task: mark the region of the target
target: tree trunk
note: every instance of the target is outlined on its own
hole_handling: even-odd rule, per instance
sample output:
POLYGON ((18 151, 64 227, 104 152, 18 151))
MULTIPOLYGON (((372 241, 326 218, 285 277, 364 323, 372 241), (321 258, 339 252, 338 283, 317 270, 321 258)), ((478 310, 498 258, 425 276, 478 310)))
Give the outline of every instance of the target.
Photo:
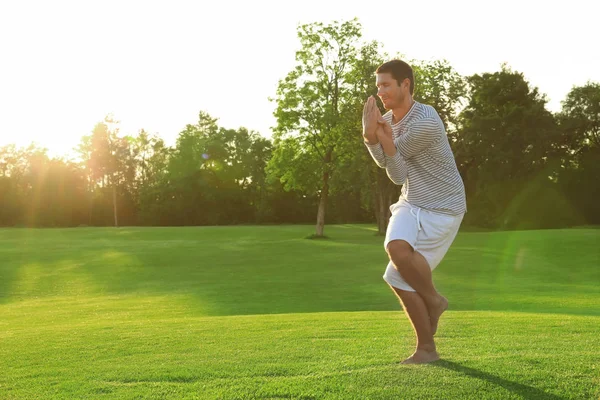
POLYGON ((389 189, 388 178, 384 171, 379 169, 375 171, 375 178, 376 182, 375 189, 375 215, 378 228, 378 235, 385 235, 387 228, 389 207, 388 196, 389 189))
POLYGON ((383 170, 378 170, 376 175, 375 213, 378 230, 378 234, 385 235, 391 214, 390 207, 397 199, 399 187, 389 181, 389 179, 383 170))
POLYGON ((114 226, 117 227, 118 227, 118 219, 117 206, 116 185, 113 185, 113 202, 114 220, 114 226))
POLYGON ((92 222, 93 204, 93 199, 92 194, 90 191, 88 194, 89 198, 89 202, 88 219, 88 226, 92 226, 92 222))
POLYGON ((323 175, 323 184, 320 199, 317 216, 316 232, 316 236, 320 237, 324 237, 325 213, 328 196, 329 186, 329 172, 328 168, 332 157, 332 152, 331 150, 326 153, 325 159, 325 169, 323 175))
MULTIPOLYGON (((387 212, 386 214, 385 197, 386 197, 382 186, 378 192, 378 233, 381 235, 385 235, 387 227, 386 220, 387 212)), ((380 185, 383 186, 385 185, 380 185)))
POLYGON ((93 188, 92 178, 91 174, 89 175, 88 176, 88 184, 87 191, 89 198, 88 222, 88 226, 92 226, 92 222, 93 204, 93 192, 92 188, 93 188))
POLYGON ((387 222, 391 217, 391 212, 390 208, 391 204, 398 200, 397 197, 395 200, 395 196, 397 196, 397 190, 396 186, 391 187, 393 188, 389 188, 388 193, 387 203, 386 212, 386 230, 387 228, 387 222))
POLYGON ((328 197, 329 186, 328 182, 329 174, 326 170, 323 175, 323 187, 321 193, 317 216, 316 233, 317 236, 324 236, 325 214, 326 205, 328 197))

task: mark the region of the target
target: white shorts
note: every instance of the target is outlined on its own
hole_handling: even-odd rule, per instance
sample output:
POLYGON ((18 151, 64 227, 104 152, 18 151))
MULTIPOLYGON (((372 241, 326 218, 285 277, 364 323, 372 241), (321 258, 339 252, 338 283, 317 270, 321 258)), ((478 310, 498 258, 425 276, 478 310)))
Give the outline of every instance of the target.
MULTIPOLYGON (((430 267, 433 271, 442 260, 456 236, 463 218, 465 214, 453 215, 438 213, 412 206, 406 200, 402 199, 390 207, 392 214, 388 224, 384 246, 386 250, 389 243, 394 240, 403 240, 407 242, 427 260, 430 267)), ((392 286, 407 291, 416 291, 406 283, 391 261, 390 261, 383 276, 384 280, 392 286)))

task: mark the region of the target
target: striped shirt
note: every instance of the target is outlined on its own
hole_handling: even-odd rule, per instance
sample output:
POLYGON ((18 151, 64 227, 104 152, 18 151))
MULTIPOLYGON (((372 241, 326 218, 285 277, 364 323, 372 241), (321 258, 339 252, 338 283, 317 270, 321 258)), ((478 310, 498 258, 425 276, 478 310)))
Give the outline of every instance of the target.
POLYGON ((401 121, 392 125, 392 111, 387 112, 383 117, 392 127, 393 137, 397 152, 391 157, 385 154, 380 143, 371 145, 365 142, 366 146, 379 168, 385 168, 388 176, 396 185, 402 185, 400 199, 404 199, 414 206, 446 214, 458 215, 466 212, 466 202, 464 185, 457 168, 453 153, 450 146, 443 123, 436 110, 432 107, 415 101, 411 108, 401 121))

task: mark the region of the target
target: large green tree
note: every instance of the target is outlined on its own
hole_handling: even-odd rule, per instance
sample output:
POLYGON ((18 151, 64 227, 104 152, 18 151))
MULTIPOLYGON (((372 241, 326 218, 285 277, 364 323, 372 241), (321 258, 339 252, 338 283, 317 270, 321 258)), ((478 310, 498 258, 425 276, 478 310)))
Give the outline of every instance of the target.
MULTIPOLYGON (((352 194, 349 189, 355 190, 359 195, 364 208, 372 212, 378 225, 378 234, 384 234, 386 229, 389 215, 389 206, 393 199, 399 192, 399 188, 390 181, 385 172, 374 163, 363 142, 362 131, 362 115, 364 105, 368 97, 377 95, 376 78, 375 72, 378 66, 383 63, 387 56, 381 49, 381 44, 374 41, 363 45, 359 48, 357 56, 352 60, 352 67, 348 75, 347 81, 351 85, 352 95, 351 100, 344 104, 343 114, 345 118, 343 122, 345 137, 338 145, 337 168, 337 175, 333 187, 339 191, 346 190, 348 197, 352 194)), ((386 112, 378 102, 381 112, 386 112)))
POLYGON ((600 148, 600 83, 593 82, 589 82, 582 86, 576 86, 571 89, 566 98, 562 103, 562 109, 559 114, 559 118, 564 136, 563 137, 564 143, 572 154, 584 152, 594 148, 600 148))
POLYGON ((532 88, 521 72, 515 72, 505 65, 498 72, 478 74, 468 77, 469 91, 469 103, 459 116, 459 129, 453 144, 459 168, 465 181, 469 211, 465 220, 479 225, 508 227, 515 226, 523 215, 514 204, 525 202, 521 194, 527 192, 531 196, 536 195, 530 188, 524 192, 525 187, 534 183, 541 187, 546 187, 551 161, 559 134, 555 117, 545 108, 547 100, 536 88, 532 88))
POLYGON ((426 61, 416 60, 411 62, 414 71, 415 81, 415 89, 414 98, 418 101, 433 106, 440 116, 450 137, 454 138, 458 121, 458 116, 464 105, 467 99, 467 83, 465 78, 461 75, 445 60, 426 61))
POLYGON ((277 120, 277 125, 274 132, 274 153, 268 168, 271 174, 278 176, 288 189, 296 189, 305 190, 308 195, 317 194, 320 198, 317 212, 316 237, 324 236, 325 214, 330 188, 330 182, 335 172, 335 160, 339 142, 347 139, 344 110, 347 104, 355 101, 352 88, 347 79, 357 52, 357 45, 361 35, 361 25, 355 20, 343 22, 335 21, 329 24, 315 23, 300 25, 298 31, 301 49, 296 52, 296 66, 279 83, 275 99, 277 106, 274 114, 277 120))
POLYGON ((167 219, 178 224, 221 224, 254 222, 258 213, 257 208, 264 200, 266 193, 265 165, 270 152, 270 142, 256 133, 243 128, 235 129, 227 129, 219 126, 216 119, 204 112, 200 112, 198 122, 194 124, 190 124, 180 133, 175 146, 169 159, 167 179, 164 186, 163 203, 163 214, 167 209, 170 214, 167 219))
POLYGON ((133 137, 119 135, 119 122, 107 115, 104 120, 96 124, 91 134, 83 137, 77 149, 81 161, 86 171, 87 184, 89 192, 89 222, 102 225, 109 224, 108 218, 108 208, 112 211, 112 222, 113 226, 119 226, 119 217, 125 217, 125 221, 130 224, 134 223, 136 186, 137 168, 135 140, 133 137), (123 209, 119 210, 119 204, 123 209))
POLYGON ((600 223, 600 181, 598 177, 600 173, 600 83, 588 82, 584 85, 573 87, 562 103, 562 109, 558 116, 562 135, 562 167, 558 175, 558 181, 565 194, 587 223, 600 223))

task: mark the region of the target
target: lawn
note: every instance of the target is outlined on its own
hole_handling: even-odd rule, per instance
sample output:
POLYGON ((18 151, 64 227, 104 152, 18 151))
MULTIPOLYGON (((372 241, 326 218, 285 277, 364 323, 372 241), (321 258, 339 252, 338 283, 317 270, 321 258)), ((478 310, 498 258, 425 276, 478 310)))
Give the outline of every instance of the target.
POLYGON ((152 228, 0 229, 0 399, 144 398, 253 399, 600 399, 600 230, 595 228, 502 232, 461 232, 434 276, 436 286, 451 302, 440 323, 437 341, 442 360, 429 365, 402 365, 398 363, 413 351, 414 335, 401 307, 381 277, 387 263, 381 239, 370 225, 326 226, 327 240, 306 240, 313 230, 312 226, 267 226, 152 228))

